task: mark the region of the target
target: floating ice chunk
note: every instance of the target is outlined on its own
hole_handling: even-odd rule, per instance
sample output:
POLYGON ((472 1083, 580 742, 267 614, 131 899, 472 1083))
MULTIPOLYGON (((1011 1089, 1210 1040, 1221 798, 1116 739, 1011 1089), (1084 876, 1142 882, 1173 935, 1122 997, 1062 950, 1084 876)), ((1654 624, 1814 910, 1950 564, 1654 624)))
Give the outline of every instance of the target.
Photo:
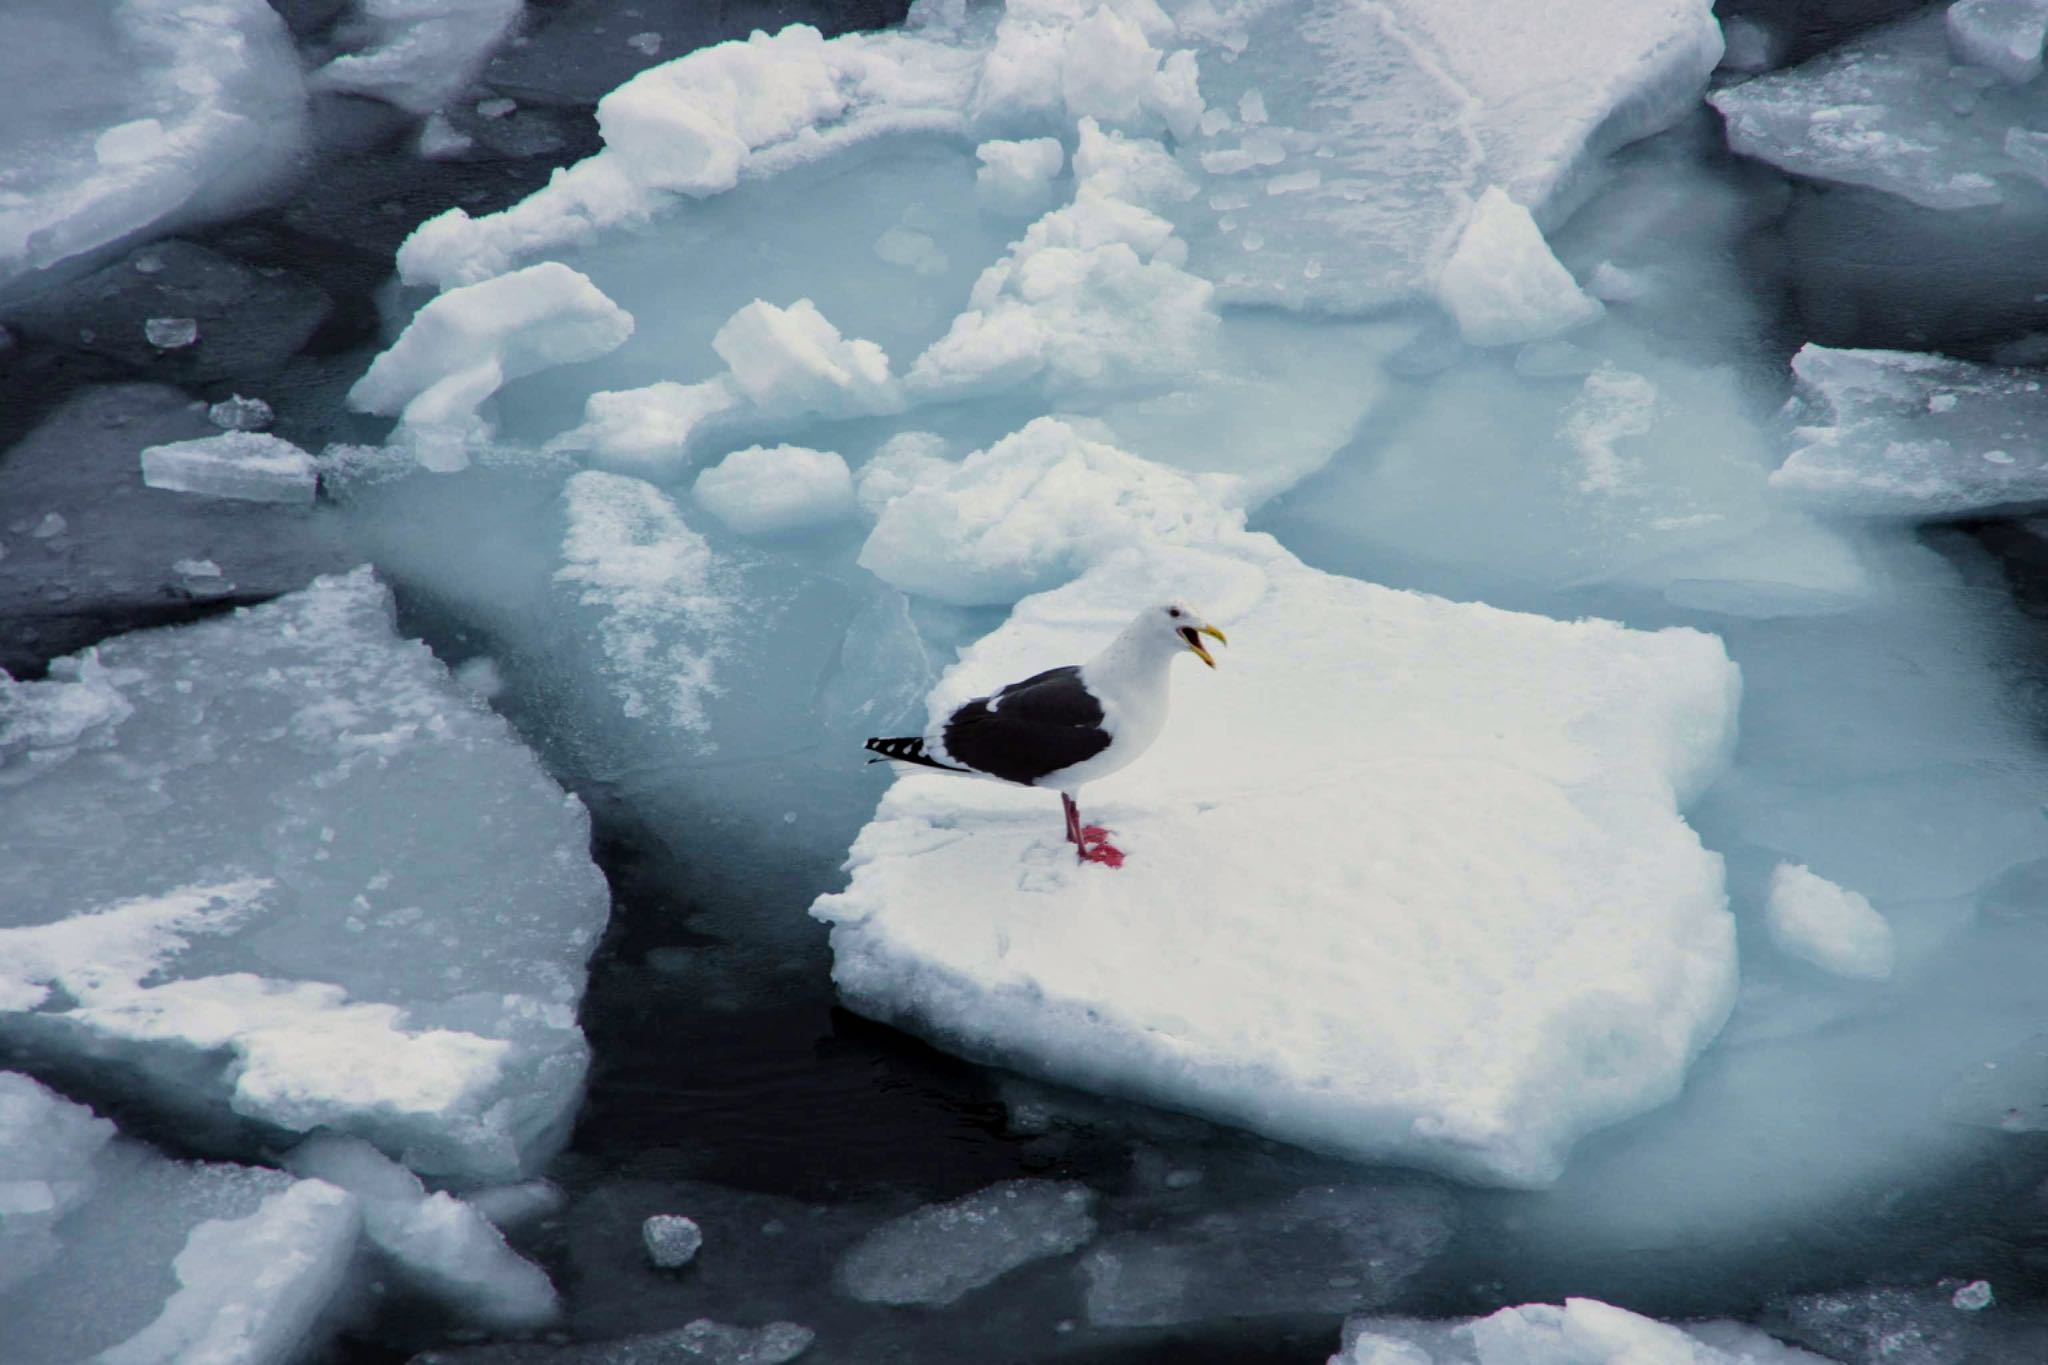
POLYGON ((901 406, 901 397, 891 376, 887 354, 872 341, 844 338, 809 299, 799 299, 786 310, 760 300, 736 312, 713 338, 713 348, 729 368, 730 385, 764 411, 780 414, 819 413, 835 416, 892 411, 901 406))
POLYGON ((859 471, 856 477, 856 497, 862 508, 871 515, 879 515, 888 504, 911 490, 943 482, 958 467, 956 462, 946 458, 947 444, 943 438, 929 432, 909 431, 892 436, 859 471))
POLYGON ((864 1302, 944 1306, 1030 1262, 1070 1253, 1094 1238, 1093 1192, 1075 1182, 1011 1179, 944 1203, 928 1206, 878 1227, 847 1253, 838 1266, 837 1281, 849 1295, 864 1302))
POLYGON ((853 483, 847 464, 837 453, 794 446, 753 447, 733 452, 717 465, 700 474, 692 488, 697 502, 734 530, 746 535, 776 534, 823 524, 850 516, 855 510, 853 483))
POLYGON ((1102 558, 1146 540, 1200 544, 1242 525, 1242 516, 1216 505, 1217 479, 1196 480, 1086 437, 1065 422, 1042 417, 990 447, 967 457, 943 479, 918 484, 887 504, 861 553, 860 565, 897 588, 958 605, 1006 603, 1065 581, 1102 558))
POLYGON ((1551 252, 1532 216, 1497 186, 1490 186, 1480 197, 1436 283, 1437 297, 1457 323, 1466 343, 1481 346, 1519 344, 1551 336, 1597 319, 1603 311, 1598 301, 1585 294, 1551 252))
POLYGON ((464 447, 480 423, 475 410, 506 381, 553 366, 601 357, 624 343, 633 331, 633 319, 579 273, 556 262, 545 262, 495 279, 446 292, 423 307, 392 346, 380 354, 349 392, 349 403, 360 410, 401 417, 418 442, 423 465, 444 471, 462 468, 468 461, 464 447))
POLYGON ((1779 65, 1786 44, 1778 31, 1753 16, 1725 17, 1721 25, 1726 46, 1718 69, 1752 75, 1768 71, 1779 65))
POLYGON ((1766 161, 1798 176, 1871 187, 1937 210, 1998 204, 2005 199, 1996 178, 2013 170, 2002 149, 2006 127, 2020 120, 2004 101, 1985 97, 1955 74, 1941 14, 1929 13, 1872 31, 1805 64, 1720 89, 1708 99, 1725 116, 1730 146, 1738 153, 1766 161), (1959 96, 1967 96, 1965 112, 1957 110, 1959 96))
POLYGON ((111 639, 83 659, 57 661, 47 682, 8 684, 6 712, 28 720, 0 749, 0 819, 10 831, 9 856, 0 866, 0 1035, 18 1052, 90 1072, 97 1058, 118 1063, 124 1093, 216 1143, 247 1141, 249 1122, 299 1133, 321 1126, 367 1138, 425 1172, 469 1179, 515 1178, 551 1155, 579 1093, 586 1053, 573 1013, 609 895, 587 852, 587 819, 494 714, 452 682, 424 647, 395 636, 389 594, 363 569, 227 618, 111 639))
POLYGON ((1959 1310, 1967 1312, 1979 1312, 1993 1305, 1995 1298, 1992 1285, 1986 1280, 1976 1280, 1957 1288, 1951 1298, 1952 1305, 1959 1310))
POLYGON ((704 701, 720 690, 715 676, 723 638, 737 604, 720 584, 711 547, 687 525, 669 497, 644 480, 598 471, 585 471, 570 477, 563 494, 567 522, 557 580, 571 586, 584 606, 602 611, 603 669, 628 718, 660 713, 671 723, 703 735, 710 729, 704 701))
POLYGON ((145 337, 149 344, 159 350, 178 350, 192 345, 199 339, 199 330, 196 320, 188 317, 157 317, 147 319, 144 325, 145 337))
POLYGON ((1604 621, 1566 623, 1403 593, 1311 571, 1259 536, 1218 535, 1210 549, 1131 548, 1059 590, 1022 602, 1004 627, 970 648, 932 696, 933 713, 1049 665, 1090 657, 1137 603, 1185 593, 1241 641, 1217 673, 1185 678, 1163 738, 1141 763, 1090 789, 1091 817, 1116 829, 1130 861, 1115 874, 1073 862, 1048 794, 959 779, 899 777, 850 853, 851 885, 812 907, 832 928, 835 982, 851 1008, 915 1029, 945 1046, 1071 1083, 1129 1094, 1347 1155, 1415 1161, 1501 1184, 1551 1181, 1578 1135, 1667 1101, 1732 1004, 1736 965, 1720 867, 1677 814, 1724 762, 1739 678, 1717 639, 1687 630, 1639 633, 1604 621), (1204 867, 1200 907, 1185 896, 1185 868, 1204 867), (1301 719, 1342 710, 1354 722, 1336 730, 1301 719))
POLYGON ((1944 11, 1948 37, 1957 59, 1989 68, 2013 86, 2024 86, 2042 73, 2044 41, 2048 41, 2048 0, 1957 0, 1944 11))
MULTIPOLYGON (((1104 157, 1104 173, 1079 179, 1075 201, 1038 219, 1004 259, 984 271, 972 290, 968 309, 913 363, 907 383, 914 395, 944 399, 1020 383, 1041 375, 1055 389, 1120 387, 1167 379, 1199 366, 1210 353, 1218 326, 1211 284, 1181 268, 1187 253, 1167 220, 1123 196, 1134 191, 1126 157, 1104 157)), ((1084 123, 1083 142, 1099 132, 1084 123)))
POLYGON ((446 286, 482 281, 540 253, 579 241, 604 228, 645 219, 676 193, 702 197, 730 189, 744 172, 764 173, 816 159, 843 147, 895 130, 961 130, 979 53, 922 33, 850 34, 828 42, 812 27, 795 24, 775 34, 703 48, 641 73, 600 100, 597 118, 606 149, 557 174, 547 187, 506 211, 477 219, 454 208, 420 226, 399 251, 400 274, 407 283, 446 286))
POLYGON ((1804 960, 1838 976, 1876 980, 1888 979, 1893 968, 1894 946, 1891 928, 1865 897, 1814 874, 1804 866, 1786 863, 1775 869, 1769 885, 1766 908, 1771 935, 1781 951, 1804 960))
POLYGON ((1978 515, 1992 509, 2048 502, 2048 443, 2039 435, 2048 421, 2048 388, 2037 370, 1996 368, 1922 353, 1867 350, 1840 350, 1807 344, 1792 358, 1798 391, 1794 449, 1771 479, 1772 486, 1833 512, 1864 516, 1933 518, 1978 515))
POLYGON ((1678 1365, 1826 1365, 1822 1358, 1783 1344, 1757 1329, 1730 1322, 1677 1325, 1646 1318, 1595 1300, 1567 1299, 1563 1305, 1535 1304, 1504 1308, 1491 1316, 1455 1323, 1393 1318, 1352 1318, 1345 1323, 1342 1349, 1328 1365, 1620 1365, 1621 1361, 1678 1365))
POLYGON ((429 1195, 417 1176, 358 1139, 323 1133, 314 1135, 284 1155, 283 1166, 303 1178, 321 1180, 357 1196, 368 1241, 391 1258, 409 1281, 484 1325, 499 1330, 530 1328, 552 1321, 558 1305, 546 1274, 511 1250, 498 1230, 474 1208, 444 1192, 429 1195))
POLYGON ((230 213, 289 170, 301 134, 306 96, 285 25, 264 0, 227 0, 196 9, 180 0, 16 0, 0 9, 0 78, 10 95, 0 128, 0 283, 157 226, 230 213))
POLYGON ((311 75, 312 87, 376 97, 415 114, 430 114, 460 92, 521 13, 523 0, 356 0, 354 26, 368 38, 361 50, 340 55, 311 75))
POLYGON ((214 403, 208 409, 208 420, 215 426, 227 431, 260 431, 271 425, 275 415, 269 404, 260 398, 246 398, 236 393, 229 399, 214 403))
POLYGON ((1357 1312, 1390 1301, 1450 1241, 1456 1205, 1431 1189, 1329 1186, 1307 1189, 1269 1204, 1222 1209, 1163 1232, 1127 1233, 1106 1239, 1085 1258, 1088 1321, 1103 1327, 1156 1327, 1228 1318, 1357 1312))
POLYGON ((424 159, 433 160, 450 159, 464 155, 475 147, 475 138, 457 128, 442 113, 433 113, 422 124, 417 146, 419 155, 424 159))
POLYGON ((949 263, 948 258, 931 237, 898 224, 889 228, 875 241, 874 250, 876 257, 888 263, 904 267, 924 275, 939 275, 945 272, 949 263))
POLYGON ((1052 183, 1065 164, 1065 152, 1058 139, 1048 137, 1018 141, 989 140, 976 147, 976 157, 981 164, 976 173, 976 186, 984 204, 1004 212, 1041 211, 1053 197, 1052 183))
POLYGON ((694 1220, 681 1215, 659 1214, 645 1218, 642 1227, 642 1239, 651 1263, 660 1269, 678 1269, 688 1264, 695 1258, 703 1243, 702 1231, 694 1220))
POLYGON ((585 446, 610 457, 640 462, 664 462, 686 454, 694 435, 744 406, 725 375, 689 386, 666 380, 636 389, 594 392, 586 401, 583 424, 557 440, 565 447, 585 446))
POLYGON ((317 493, 317 471, 312 456, 286 440, 255 431, 230 430, 216 436, 145 447, 140 454, 144 483, 149 487, 218 498, 311 505, 317 493))
POLYGON ((356 1201, 346 1192, 322 1181, 300 1181, 268 1197, 247 1217, 209 1220, 194 1228, 172 1267, 180 1285, 156 1319, 140 1332, 92 1357, 100 1365, 175 1365, 195 1361, 221 1362, 225 1365, 278 1365, 299 1355, 347 1273, 360 1226, 356 1201))

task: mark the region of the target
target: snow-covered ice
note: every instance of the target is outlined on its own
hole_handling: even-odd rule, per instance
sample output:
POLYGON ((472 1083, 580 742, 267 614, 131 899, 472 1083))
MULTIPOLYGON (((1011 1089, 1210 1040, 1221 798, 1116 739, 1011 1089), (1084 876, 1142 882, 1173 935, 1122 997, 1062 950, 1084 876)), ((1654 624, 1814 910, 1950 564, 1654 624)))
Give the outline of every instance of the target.
POLYGON ((1793 449, 1771 480, 1772 486, 1831 513, 1896 518, 1955 518, 2048 502, 2048 443, 2041 435, 2048 417, 2048 388, 2037 370, 1995 367, 1915 352, 1831 349, 1808 343, 1792 360, 1797 387, 1793 449))
POLYGON ((836 453, 795 446, 755 447, 735 451, 697 477, 692 489, 696 501, 734 531, 747 535, 777 534, 806 529, 850 517, 855 509, 853 480, 844 459, 836 453))
POLYGON ((556 1295, 545 1273, 510 1249, 500 1231, 475 1208, 445 1192, 427 1193, 418 1177, 361 1139, 318 1132, 282 1156, 284 1168, 303 1178, 323 1181, 357 1196, 367 1240, 395 1264, 401 1277, 425 1292, 444 1300, 466 1318, 501 1331, 527 1330, 550 1322, 557 1313, 556 1295))
POLYGON ((317 471, 312 457, 288 441, 260 432, 230 429, 216 436, 146 447, 140 453, 144 482, 149 487, 218 498, 310 505, 317 492, 317 471))
POLYGON ((215 217, 241 207, 288 172, 300 139, 306 92, 285 26, 265 0, 224 0, 196 7, 179 0, 17 0, 0 12, 0 88, 8 92, 0 130, 0 285, 153 228, 215 217))
POLYGON ((1823 1358, 1779 1342, 1759 1330, 1731 1322, 1674 1324, 1645 1317, 1597 1300, 1578 1298, 1559 1304, 1532 1304, 1504 1308, 1490 1316, 1454 1323, 1388 1318, 1352 1318, 1345 1323, 1343 1349, 1330 1358, 1329 1365, 1621 1365, 1625 1362, 1668 1365, 1823 1365, 1823 1358))
POLYGON ((1895 953, 1893 934, 1889 924, 1862 895, 1841 887, 1798 864, 1782 864, 1772 873, 1766 905, 1771 936, 1781 950, 1841 977, 1881 980, 1891 976, 1895 953))
POLYGON ((1959 60, 1990 68, 2012 85, 2024 86, 2042 73, 2044 40, 2048 40, 2048 5, 2039 0, 1957 0, 1944 11, 1950 44, 1959 60))
POLYGON ((0 689, 0 801, 11 836, 0 892, 9 914, 0 935, 0 1035, 37 1064, 91 1081, 99 1067, 118 1064, 125 1088, 220 1144, 323 1127, 368 1138, 421 1172, 472 1180, 516 1177, 550 1156, 578 1097, 587 1053, 575 1020, 585 960, 607 915, 608 890, 587 854, 587 819, 495 715, 454 683, 423 646, 395 635, 389 594, 365 568, 214 622, 120 637, 52 667, 50 679, 0 689))
POLYGON ((2032 87, 2016 90, 2002 87, 1987 73, 1977 81, 1972 67, 1958 66, 1949 39, 1958 5, 1945 16, 1938 8, 1886 25, 1797 67, 1767 74, 1715 91, 1708 99, 1726 117, 1730 147, 1800 176, 1879 190, 1935 210, 1961 210, 2007 202, 2007 182, 2029 180, 2023 159, 2007 150, 2010 131, 2030 128, 2040 117, 2041 93, 2032 87))
POLYGON ((1073 1252, 1094 1237, 1093 1193, 1080 1183, 1012 1179, 940 1204, 927 1206, 876 1228, 846 1254, 837 1268, 837 1283, 851 1296, 864 1302, 945 1306, 1027 1263, 1073 1252))
POLYGON ((932 697, 935 711, 1047 666, 1090 656, 1133 603, 1184 594, 1232 632, 1235 647, 1218 673, 1183 679, 1165 736, 1143 762, 1090 790, 1086 814, 1117 830, 1130 862, 1118 873, 1073 864, 1049 794, 940 777, 901 776, 852 849, 848 890, 819 899, 812 913, 833 924, 834 978, 849 1005, 967 1052, 1089 1088, 1115 1090, 1347 1155, 1417 1161, 1498 1183, 1544 1184, 1582 1133, 1665 1102, 1731 1007, 1734 930, 1725 908, 1720 867, 1677 814, 1719 770, 1733 733, 1737 675, 1717 640, 1688 630, 1643 634, 1594 620, 1570 624, 1397 592, 1314 572, 1260 537, 1234 536, 1195 550, 1142 545, 1111 555, 1069 585, 1021 603, 1008 624, 970 649, 932 697))
POLYGON ((315 1344, 349 1272, 359 1233, 356 1199, 321 1181, 299 1181, 274 1170, 170 1161, 115 1133, 113 1124, 20 1074, 0 1072, 0 1321, 0 1360, 12 1365, 64 1365, 89 1359, 107 1365, 205 1361, 231 1365, 288 1365, 315 1344))

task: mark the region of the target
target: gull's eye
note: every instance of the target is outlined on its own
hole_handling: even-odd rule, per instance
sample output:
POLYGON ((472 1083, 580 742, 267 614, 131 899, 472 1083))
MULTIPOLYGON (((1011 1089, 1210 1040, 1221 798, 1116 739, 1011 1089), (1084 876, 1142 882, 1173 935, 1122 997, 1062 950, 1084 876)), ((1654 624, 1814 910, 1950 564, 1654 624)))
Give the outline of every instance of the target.
POLYGON ((1169 613, 1170 617, 1178 619, 1182 614, 1178 608, 1169 608, 1169 613))

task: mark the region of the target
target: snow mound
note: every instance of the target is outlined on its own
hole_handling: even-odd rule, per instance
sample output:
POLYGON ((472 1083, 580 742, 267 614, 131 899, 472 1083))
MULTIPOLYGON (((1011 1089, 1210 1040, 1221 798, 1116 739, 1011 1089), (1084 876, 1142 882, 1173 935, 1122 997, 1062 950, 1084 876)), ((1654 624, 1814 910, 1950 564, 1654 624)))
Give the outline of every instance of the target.
POLYGON ((511 1250, 496 1227, 472 1206, 444 1192, 428 1194, 418 1178, 359 1139, 320 1132, 284 1155, 283 1166, 303 1178, 320 1180, 356 1195, 361 1204, 364 1230, 370 1243, 394 1261, 405 1279, 449 1303, 466 1317, 497 1330, 519 1330, 551 1322, 558 1306, 546 1273, 511 1250))
POLYGON ((1826 1365, 1822 1358, 1782 1344, 1758 1330, 1729 1321, 1680 1325, 1653 1320, 1592 1299, 1568 1299, 1563 1305, 1535 1304, 1504 1308, 1490 1316, 1453 1324, 1409 1319, 1353 1318, 1345 1323, 1343 1347, 1328 1365, 1618 1365, 1622 1362, 1669 1362, 1673 1365, 1826 1365))
POLYGON ((310 77, 312 87, 379 98, 417 115, 431 114, 460 92, 522 12, 523 0, 357 0, 352 25, 366 41, 361 49, 335 58, 310 77))
POLYGON ((225 0, 201 6, 175 0, 16 0, 0 9, 0 88, 7 91, 0 123, 0 284, 153 227, 230 213, 288 170, 301 135, 306 94, 285 26, 265 0, 225 0))
POLYGON ((944 1306, 1028 1263, 1074 1251, 1094 1237, 1093 1193, 1079 1183, 1021 1179, 1002 1182, 952 1201, 928 1206, 878 1227, 847 1253, 838 1266, 837 1281, 849 1295, 864 1302, 944 1306))
POLYGON ((2039 91, 1982 88, 1990 76, 1955 64, 1942 12, 1935 10, 1873 31, 1800 66, 1758 77, 1717 91, 1708 99, 1726 118, 1730 147, 1803 177, 1873 188, 1933 209, 1964 209, 2004 203, 2008 195, 1999 180, 2033 176, 2026 163, 2024 140, 2041 115, 2039 91), (2022 137, 2020 151, 2008 151, 2009 134, 2022 137))
POLYGON ((1736 965, 1719 864, 1677 814, 1721 766, 1733 732, 1738 676, 1717 639, 1684 629, 1645 634, 1602 621, 1565 623, 1380 588, 1310 570, 1261 537, 1235 536, 1206 549, 1138 547, 1115 554, 1068 586, 1021 603, 1005 626, 968 650, 933 695, 934 714, 1046 666, 1089 657, 1144 602, 1185 595, 1231 631, 1233 647, 1219 672, 1185 679, 1162 741, 1142 762, 1090 789, 1083 814, 1115 829, 1130 861, 1119 871, 1075 865, 1050 794, 938 776, 900 776, 852 848, 848 890, 819 898, 812 914, 833 924, 834 980, 853 1009, 915 1029, 948 1047, 1085 1087, 1118 1091, 1340 1154, 1410 1160, 1497 1183, 1535 1185, 1554 1179, 1576 1137, 1667 1101, 1732 1004, 1736 965))
POLYGON ((0 674, 0 818, 12 832, 0 876, 0 1036, 38 1062, 89 1078, 106 1061, 131 1077, 122 1087, 217 1145, 323 1126, 369 1139, 423 1172, 475 1180, 518 1177, 549 1157, 578 1095, 587 1051, 574 1021, 585 960, 605 919, 609 892, 587 853, 587 819, 496 716, 450 679, 424 647, 394 634, 389 593, 364 568, 235 615, 179 629, 130 634, 52 666, 50 681, 17 683, 0 674))
POLYGON ((366 412, 400 416, 427 467, 450 472, 467 464, 466 447, 482 429, 476 409, 508 380, 559 365, 596 358, 620 347, 633 332, 633 320, 583 275, 557 262, 546 262, 490 280, 450 291, 430 301, 349 390, 349 404, 366 412))
POLYGON ((677 195, 704 197, 733 187, 742 175, 802 163, 889 131, 960 129, 974 70, 973 53, 912 33, 850 35, 827 42, 815 28, 795 24, 777 33, 703 48, 641 73, 603 98, 596 113, 606 149, 556 174, 547 187, 504 211, 477 220, 458 207, 420 226, 400 250, 398 264, 404 282, 445 287, 488 279, 524 259, 583 240, 597 230, 644 220, 677 195))
POLYGON ((149 487, 219 498, 310 505, 317 494, 317 473, 312 457, 288 441, 263 433, 237 430, 211 437, 149 446, 140 452, 144 483, 149 487))
POLYGON ((1786 863, 1774 869, 1765 902, 1771 936, 1781 950, 1836 975, 1860 979, 1883 980, 1892 974, 1895 947, 1891 927, 1863 896, 1816 875, 1802 865, 1786 863))
POLYGON ((344 1283, 358 1239, 357 1204, 348 1193, 320 1181, 297 1181, 274 1170, 169 1161, 114 1133, 112 1124, 22 1075, 0 1072, 0 1321, 0 1360, 19 1365, 91 1360, 146 1365, 204 1361, 233 1365, 281 1365, 306 1356, 344 1283))
POLYGON ((1794 450, 1771 478, 1772 486, 1833 513, 1896 518, 1936 518, 1980 515, 1988 510, 2048 503, 2048 446, 2041 434, 2048 419, 2048 389, 2036 370, 1997 368, 1930 354, 1874 350, 1841 350, 1806 344, 1792 360, 1798 391, 1794 450))
POLYGON ((1200 543, 1242 526, 1242 517, 1217 506, 1217 480, 1196 480, 1093 440, 1059 419, 1042 418, 945 470, 919 471, 925 476, 886 504, 860 556, 860 565, 894 587, 959 605, 1004 604, 1064 581, 1092 562, 1120 548, 1145 542, 1200 543))
POLYGON ((836 453, 793 446, 753 447, 736 451, 698 477, 692 488, 697 502, 733 530, 746 535, 763 535, 806 529, 851 516, 855 510, 853 479, 844 459, 836 453))

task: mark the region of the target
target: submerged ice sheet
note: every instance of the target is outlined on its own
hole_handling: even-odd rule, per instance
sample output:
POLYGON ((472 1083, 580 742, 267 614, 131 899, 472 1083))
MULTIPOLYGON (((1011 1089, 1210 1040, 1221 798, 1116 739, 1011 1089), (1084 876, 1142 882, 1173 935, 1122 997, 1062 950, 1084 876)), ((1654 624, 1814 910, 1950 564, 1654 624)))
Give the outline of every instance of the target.
POLYGON ((865 1302, 944 1306, 1033 1260, 1070 1253, 1094 1237, 1093 1195, 1085 1186, 1070 1182, 1018 1180, 1004 1182, 951 1201, 923 1208, 874 1230, 850 1251, 838 1266, 837 1280, 848 1294, 865 1302))
POLYGON ((306 95, 285 26, 265 0, 225 0, 202 6, 169 0, 15 0, 0 12, 0 138, 0 289, 10 280, 168 222, 225 215, 288 171, 299 137, 306 95))
POLYGON ((317 478, 313 457, 289 442, 255 431, 228 431, 216 436, 147 447, 141 451, 144 482, 149 487, 213 497, 310 506, 316 494, 317 478))
POLYGON ((215 622, 118 638, 53 668, 50 682, 0 684, 0 806, 12 835, 0 880, 0 1034, 40 1065, 85 1078, 112 1059, 156 1108, 180 1116, 216 1145, 237 1144, 246 1121, 265 1134, 325 1127, 369 1138, 421 1171, 474 1180, 517 1176, 548 1157, 579 1094, 586 1052, 574 1019, 586 957, 607 914, 607 888, 587 855, 587 817, 484 706, 452 682, 424 647, 395 635, 389 593, 364 569, 215 622))
POLYGON ((1732 736, 1737 677, 1716 639, 1692 632, 1635 633, 1601 621, 1567 624, 1392 591, 1311 571, 1262 538, 1238 537, 1203 550, 1134 549, 1112 557, 1068 586, 1021 604, 1008 625, 972 647, 934 695, 935 712, 1045 666, 1090 656, 1134 603, 1185 593, 1240 641, 1217 674, 1183 677, 1164 739, 1140 764, 1089 789, 1083 813, 1115 829, 1130 861, 1119 871, 1074 864, 1051 794, 943 777, 901 776, 852 850, 850 886, 812 909, 833 925, 834 977, 849 1004, 963 1050, 1087 1087, 1116 1090, 1334 1152, 1416 1161, 1499 1183, 1540 1184, 1554 1178, 1577 1136, 1665 1101, 1728 1011, 1734 986, 1733 927, 1725 912, 1720 868, 1676 813, 1717 771, 1732 736), (1186 896, 1188 868, 1201 868, 1201 899, 1186 896))
POLYGON ((2037 370, 2000 368, 1913 352, 1834 349, 1808 344, 1792 360, 1797 386, 1795 445, 1771 485, 1833 513, 1898 518, 1956 518, 2048 502, 2048 443, 2041 434, 2048 415, 2048 389, 2037 370))
POLYGON ((0 1072, 0 1322, 0 1361, 7 1365, 163 1365, 204 1360, 229 1365, 285 1365, 308 1352, 342 1289, 358 1241, 358 1209, 352 1196, 324 1182, 297 1180, 274 1170, 173 1162, 115 1134, 112 1124, 19 1074, 0 1072))
POLYGON ((431 114, 460 91, 521 14, 524 0, 356 0, 346 26, 365 40, 361 49, 334 58, 311 77, 314 88, 378 97, 415 114, 431 114))

